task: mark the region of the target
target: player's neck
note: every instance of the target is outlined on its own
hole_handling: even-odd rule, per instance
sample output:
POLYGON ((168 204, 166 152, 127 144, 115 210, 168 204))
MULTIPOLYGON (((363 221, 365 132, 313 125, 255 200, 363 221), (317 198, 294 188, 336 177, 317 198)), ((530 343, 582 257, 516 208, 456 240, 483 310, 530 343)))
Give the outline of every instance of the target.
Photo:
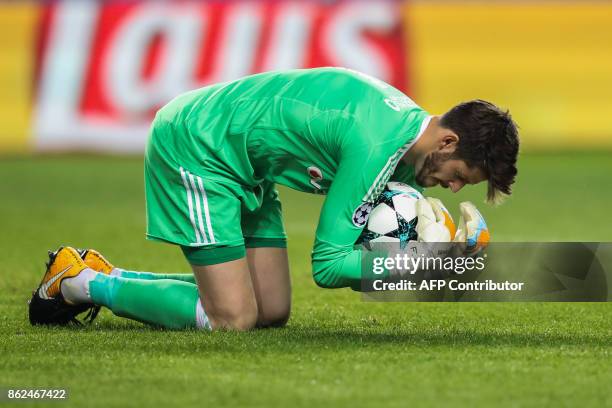
POLYGON ((402 160, 406 163, 413 166, 422 158, 426 157, 431 151, 435 150, 437 143, 437 139, 436 134, 439 127, 440 116, 432 116, 430 121, 423 133, 415 143, 404 156, 402 160))

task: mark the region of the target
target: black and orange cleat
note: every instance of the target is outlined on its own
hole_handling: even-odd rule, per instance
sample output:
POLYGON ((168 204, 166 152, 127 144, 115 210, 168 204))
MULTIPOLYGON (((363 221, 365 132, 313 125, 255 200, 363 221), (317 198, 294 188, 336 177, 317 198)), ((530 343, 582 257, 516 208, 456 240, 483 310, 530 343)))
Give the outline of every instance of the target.
POLYGON ((109 275, 115 267, 97 251, 93 249, 77 249, 77 251, 83 261, 85 262, 86 266, 94 270, 94 271, 108 275, 109 275))
POLYGON ((62 281, 67 278, 75 277, 88 267, 77 251, 70 247, 61 247, 54 252, 49 251, 49 260, 44 277, 29 302, 29 320, 32 325, 66 325, 70 323, 83 324, 75 317, 81 313, 88 312, 83 321, 93 322, 101 307, 91 304, 82 304, 72 305, 65 300, 60 290, 62 281))

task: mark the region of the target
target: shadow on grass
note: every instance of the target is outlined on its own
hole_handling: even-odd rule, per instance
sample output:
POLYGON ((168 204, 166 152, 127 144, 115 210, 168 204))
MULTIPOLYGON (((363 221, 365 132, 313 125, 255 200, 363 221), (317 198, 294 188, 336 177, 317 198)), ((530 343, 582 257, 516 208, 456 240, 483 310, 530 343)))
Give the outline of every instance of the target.
POLYGON ((494 346, 555 348, 565 346, 598 347, 612 347, 612 338, 603 334, 575 333, 559 333, 549 328, 532 327, 513 330, 494 328, 451 328, 447 329, 407 327, 393 328, 379 326, 369 327, 308 327, 300 326, 242 332, 217 331, 212 333, 193 330, 176 331, 160 329, 133 323, 122 323, 100 322, 92 327, 37 328, 33 331, 47 335, 74 336, 79 338, 92 336, 108 345, 116 342, 123 349, 149 349, 156 352, 177 353, 196 351, 223 352, 257 351, 262 352, 288 352, 312 349, 320 351, 325 350, 396 347, 421 347, 444 346, 464 347, 477 346, 494 346))

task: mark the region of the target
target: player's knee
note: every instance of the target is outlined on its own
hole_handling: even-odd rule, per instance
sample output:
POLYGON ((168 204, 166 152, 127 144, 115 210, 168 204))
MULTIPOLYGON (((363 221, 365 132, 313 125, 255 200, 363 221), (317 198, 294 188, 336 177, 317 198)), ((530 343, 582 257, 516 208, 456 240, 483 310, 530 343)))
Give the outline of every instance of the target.
POLYGON ((227 314, 227 313, 222 316, 215 317, 211 319, 213 322, 213 328, 218 329, 223 329, 241 331, 246 331, 255 328, 257 321, 257 311, 255 310, 254 312, 250 311, 244 311, 238 314, 227 314))
POLYGON ((263 310, 259 312, 257 326, 262 328, 273 327, 282 327, 286 325, 290 317, 290 305, 280 305, 282 306, 268 307, 263 310))
POLYGON ((256 327, 257 319, 257 313, 256 311, 253 313, 244 313, 239 316, 236 316, 228 321, 228 325, 230 329, 240 331, 245 331, 250 330, 256 327))
POLYGON ((242 331, 250 330, 256 327, 258 317, 257 302, 245 302, 245 303, 213 313, 209 316, 213 329, 224 329, 242 331))

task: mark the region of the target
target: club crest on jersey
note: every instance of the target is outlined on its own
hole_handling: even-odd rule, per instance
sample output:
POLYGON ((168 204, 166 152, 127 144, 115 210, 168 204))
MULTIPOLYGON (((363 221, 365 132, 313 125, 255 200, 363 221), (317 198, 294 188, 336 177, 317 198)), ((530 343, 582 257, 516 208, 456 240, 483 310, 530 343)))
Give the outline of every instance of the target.
POLYGON ((364 227, 375 204, 368 202, 364 202, 355 210, 352 217, 352 221, 355 226, 360 228, 364 227))
POLYGON ((323 180, 323 176, 322 172, 319 168, 314 166, 311 166, 306 169, 308 173, 311 178, 310 180, 310 184, 314 186, 317 190, 321 190, 321 185, 317 182, 323 180))

